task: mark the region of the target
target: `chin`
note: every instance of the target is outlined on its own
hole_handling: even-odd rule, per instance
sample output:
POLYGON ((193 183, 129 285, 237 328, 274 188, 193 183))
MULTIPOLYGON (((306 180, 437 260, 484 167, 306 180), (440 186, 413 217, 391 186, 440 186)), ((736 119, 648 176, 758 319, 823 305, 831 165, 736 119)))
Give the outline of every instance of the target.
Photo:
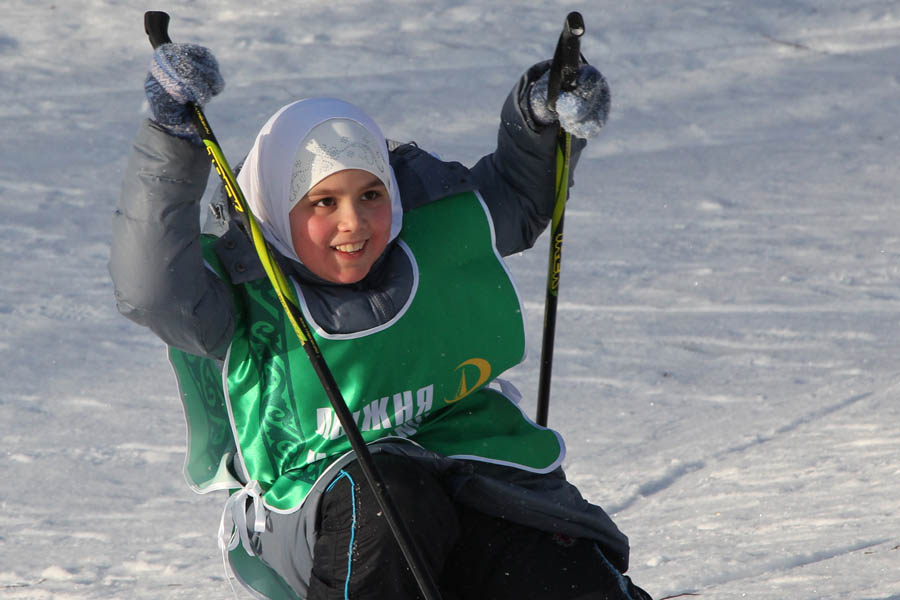
POLYGON ((357 283, 363 279, 369 273, 367 271, 363 273, 343 273, 338 275, 334 277, 328 277, 329 280, 335 283, 344 284, 352 284, 357 283))

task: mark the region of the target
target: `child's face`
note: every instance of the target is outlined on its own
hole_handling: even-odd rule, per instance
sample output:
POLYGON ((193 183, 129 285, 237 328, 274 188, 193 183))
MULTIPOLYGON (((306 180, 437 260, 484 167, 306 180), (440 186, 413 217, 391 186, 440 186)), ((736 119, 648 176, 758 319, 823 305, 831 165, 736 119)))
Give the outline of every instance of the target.
POLYGON ((313 186, 289 214, 293 246, 302 263, 318 276, 335 283, 355 283, 364 278, 377 258, 382 254, 389 240, 392 214, 391 199, 385 186, 379 178, 365 170, 349 169, 334 173, 313 186))

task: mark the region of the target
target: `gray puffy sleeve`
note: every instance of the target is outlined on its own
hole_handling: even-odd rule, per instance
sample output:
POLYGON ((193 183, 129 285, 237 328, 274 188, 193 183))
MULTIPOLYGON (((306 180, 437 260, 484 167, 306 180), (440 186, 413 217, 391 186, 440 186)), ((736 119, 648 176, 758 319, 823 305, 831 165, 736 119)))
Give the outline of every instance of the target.
MULTIPOLYGON (((480 160, 470 170, 455 162, 444 162, 413 146, 401 146, 391 154, 406 210, 457 193, 476 190, 480 192, 490 210, 495 227, 498 250, 505 256, 530 248, 550 222, 555 201, 557 126, 538 126, 531 117, 527 98, 530 87, 549 67, 549 61, 533 66, 520 78, 502 107, 496 150, 480 160)), ((586 141, 573 137, 570 175, 573 171, 586 141)))
POLYGON ((145 121, 140 127, 126 170, 121 194, 113 219, 113 235, 109 265, 118 311, 134 322, 148 327, 167 344, 197 355, 223 358, 234 328, 233 304, 228 287, 204 264, 200 241, 200 202, 207 184, 211 164, 204 148, 168 134, 151 121, 145 121))

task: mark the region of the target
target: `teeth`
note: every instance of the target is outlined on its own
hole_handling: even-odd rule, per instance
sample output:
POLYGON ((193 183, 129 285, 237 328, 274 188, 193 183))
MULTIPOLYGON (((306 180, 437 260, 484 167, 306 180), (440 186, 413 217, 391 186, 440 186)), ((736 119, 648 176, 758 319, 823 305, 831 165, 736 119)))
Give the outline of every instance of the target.
POLYGON ((343 244, 334 246, 336 250, 349 253, 358 251, 362 249, 365 244, 364 240, 363 242, 359 242, 347 244, 343 244))

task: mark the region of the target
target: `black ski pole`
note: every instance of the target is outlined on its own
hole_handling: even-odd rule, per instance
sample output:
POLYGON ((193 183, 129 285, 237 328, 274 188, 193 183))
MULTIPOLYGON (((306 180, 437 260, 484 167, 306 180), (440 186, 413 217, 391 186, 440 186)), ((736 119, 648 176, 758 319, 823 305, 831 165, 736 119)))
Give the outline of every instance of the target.
MULTIPOLYGON (((257 251, 258 256, 322 385, 357 458, 364 474, 407 562, 426 600, 440 600, 440 593, 405 523, 400 517, 362 436, 302 313, 295 304, 288 300, 290 295, 285 276, 278 265, 275 255, 263 238, 257 222, 248 208, 243 194, 200 106, 189 102, 188 107, 193 122, 223 183, 236 214, 240 216, 246 231, 257 251)), ((153 47, 172 42, 167 33, 169 14, 159 11, 147 11, 144 18, 145 30, 153 47)))
MULTIPOLYGON (((556 200, 552 219, 543 333, 536 419, 539 425, 546 426, 548 422, 551 378, 562 255, 564 214, 568 190, 571 135, 560 126, 558 137, 556 182, 556 200)), ((560 91, 574 91, 580 60, 580 38, 585 30, 582 16, 577 12, 571 12, 567 16, 554 53, 548 80, 548 107, 555 112, 557 99, 560 91)))

